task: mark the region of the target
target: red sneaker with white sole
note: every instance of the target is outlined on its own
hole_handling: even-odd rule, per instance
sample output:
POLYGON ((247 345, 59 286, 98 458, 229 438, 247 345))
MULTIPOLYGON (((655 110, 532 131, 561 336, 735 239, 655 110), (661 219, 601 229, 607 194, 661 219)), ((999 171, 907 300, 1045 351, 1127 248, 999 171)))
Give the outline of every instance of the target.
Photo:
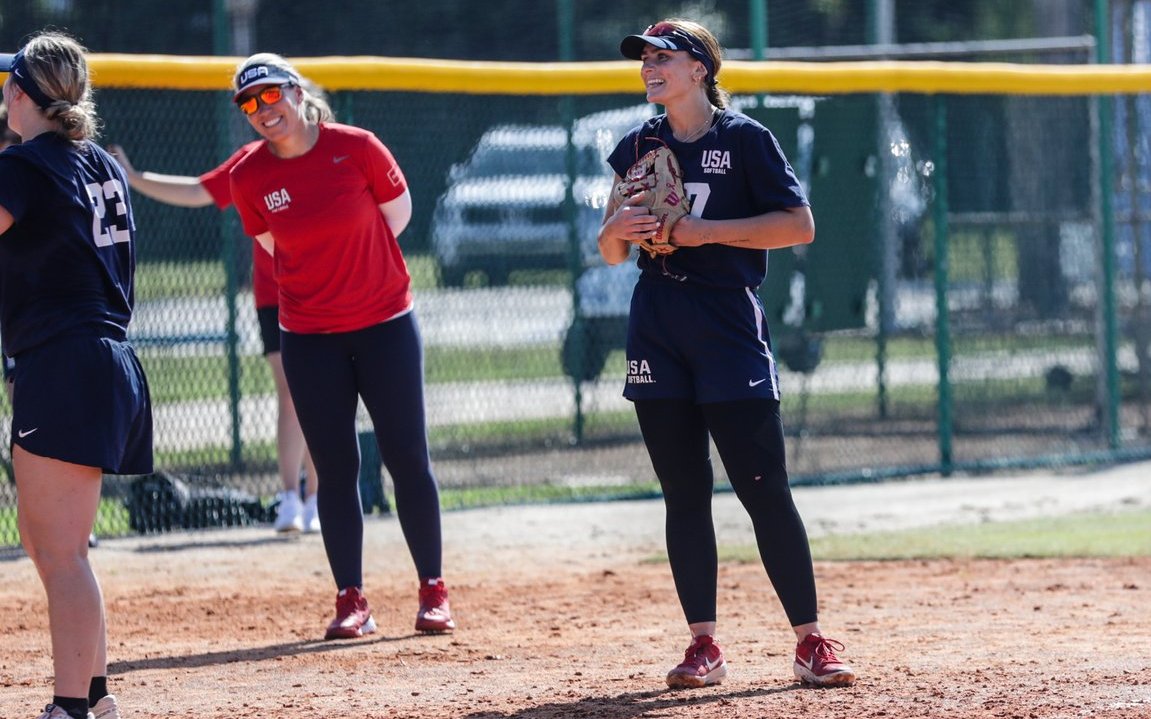
POLYGON ((840 660, 834 652, 845 650, 842 643, 813 633, 797 644, 793 668, 796 678, 804 684, 821 687, 831 687, 850 686, 856 682, 856 676, 850 666, 840 660))
POLYGON ((421 578, 419 593, 419 608, 415 625, 416 631, 428 633, 448 633, 453 631, 456 626, 452 618, 446 587, 443 578, 421 578))
POLYGON ((376 626, 367 601, 360 588, 355 587, 341 589, 336 598, 336 616, 329 625, 325 634, 325 639, 356 638, 376 631, 376 626))
POLYGON ((695 637, 685 653, 684 661, 668 673, 666 680, 669 687, 673 689, 696 688, 720 684, 728 672, 722 649, 716 642, 712 635, 700 635, 695 637))

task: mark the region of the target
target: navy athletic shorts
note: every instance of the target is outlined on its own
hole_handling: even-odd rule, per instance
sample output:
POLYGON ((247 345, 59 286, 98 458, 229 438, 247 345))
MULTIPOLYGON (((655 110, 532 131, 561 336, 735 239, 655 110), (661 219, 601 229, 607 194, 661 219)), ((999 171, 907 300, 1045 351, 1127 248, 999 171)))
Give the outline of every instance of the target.
POLYGON ((131 345, 113 339, 82 335, 69 335, 51 341, 18 355, 15 370, 12 430, 12 442, 33 454, 81 465, 99 467, 108 474, 145 474, 153 472, 153 432, 150 396, 145 375, 131 345))
POLYGON ((257 316, 263 348, 263 354, 266 355, 281 351, 280 340, 280 329, 278 317, 278 306, 270 306, 268 307, 257 307, 257 316))
POLYGON ((701 404, 749 399, 780 399, 778 373, 770 345, 769 331, 763 307, 756 293, 750 288, 714 288, 682 283, 673 283, 641 278, 634 290, 631 303, 626 353, 627 371, 624 395, 628 400, 689 399, 701 404))

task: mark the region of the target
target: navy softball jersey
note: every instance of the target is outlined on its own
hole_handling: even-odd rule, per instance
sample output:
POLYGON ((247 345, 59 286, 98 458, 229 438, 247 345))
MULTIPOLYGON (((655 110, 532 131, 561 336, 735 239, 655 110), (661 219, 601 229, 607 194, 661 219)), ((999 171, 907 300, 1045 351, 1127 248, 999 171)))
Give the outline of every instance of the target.
POLYGON ((33 453, 119 473, 143 473, 152 471, 152 425, 147 383, 136 356, 125 341, 134 301, 135 233, 126 179, 120 166, 98 145, 86 141, 79 147, 50 131, 0 152, 0 203, 13 217, 14 223, 0 238, 0 325, 5 353, 16 360, 13 441, 33 453))
MULTIPOLYGON (((701 403, 751 399, 780 399, 778 375, 763 307, 755 291, 767 275, 768 251, 712 244, 696 247, 684 247, 671 254, 652 257, 641 250, 638 263, 642 273, 632 296, 627 344, 627 381, 623 395, 630 400, 663 399, 693 399, 701 403)), ((738 219, 808 205, 804 190, 770 130, 738 111, 722 110, 705 136, 689 144, 676 141, 663 114, 628 132, 607 160, 616 174, 622 177, 637 159, 663 142, 674 152, 684 172, 684 188, 691 202, 691 215, 710 220, 738 219)))
POLYGON ((130 210, 127 181, 117 163, 99 146, 85 142, 85 152, 75 151, 71 142, 50 131, 0 153, 0 201, 16 222, 0 239, 0 325, 5 353, 13 357, 54 337, 79 331, 124 340, 132 312, 135 231, 130 210))

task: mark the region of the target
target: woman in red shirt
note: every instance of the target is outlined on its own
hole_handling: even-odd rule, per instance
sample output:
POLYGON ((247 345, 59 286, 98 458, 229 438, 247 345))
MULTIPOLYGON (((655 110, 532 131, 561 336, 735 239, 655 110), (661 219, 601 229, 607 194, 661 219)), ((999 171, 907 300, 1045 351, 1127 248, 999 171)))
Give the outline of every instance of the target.
POLYGON ((318 504, 325 547, 337 587, 336 616, 327 629, 326 638, 356 637, 376 630, 362 587, 363 519, 358 490, 359 454, 355 414, 361 398, 370 416, 383 462, 393 479, 397 513, 420 581, 417 631, 446 632, 454 628, 441 571, 442 548, 438 488, 430 465, 423 395, 423 358, 407 267, 396 238, 411 220, 412 203, 404 175, 387 147, 372 132, 332 122, 330 108, 303 84, 297 71, 280 56, 263 52, 241 63, 234 80, 235 102, 262 140, 231 171, 232 196, 246 231, 272 255, 279 292, 282 357, 286 376, 304 434, 323 482, 318 504))
MULTIPOLYGON (((277 415, 276 438, 278 469, 282 491, 278 494, 277 514, 274 526, 277 532, 320 532, 320 522, 317 507, 318 476, 304 439, 284 375, 280 347, 278 292, 275 282, 271 255, 256 247, 253 257, 253 291, 264 356, 271 368, 277 395, 277 415), (308 479, 301 504, 300 479, 302 467, 308 479)), ((214 204, 222 210, 231 206, 230 170, 237 162, 261 142, 253 141, 243 146, 219 166, 197 177, 164 174, 136 170, 121 146, 113 145, 108 148, 124 167, 131 187, 147 197, 167 204, 185 207, 204 207, 214 204)))

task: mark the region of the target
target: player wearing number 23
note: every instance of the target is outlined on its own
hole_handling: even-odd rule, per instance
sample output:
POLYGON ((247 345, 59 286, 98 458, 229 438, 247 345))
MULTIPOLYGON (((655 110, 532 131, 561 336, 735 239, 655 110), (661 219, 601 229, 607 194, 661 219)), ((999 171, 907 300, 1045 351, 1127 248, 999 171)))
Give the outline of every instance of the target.
POLYGON ((11 126, 24 140, 0 153, 0 322, 5 354, 16 359, 13 404, 12 461, 18 493, 18 521, 22 543, 43 581, 48 601, 55 688, 53 700, 42 716, 57 719, 90 717, 89 704, 102 716, 118 716, 114 700, 107 696, 107 648, 101 591, 87 558, 88 540, 97 510, 103 474, 145 474, 153 470, 151 405, 145 375, 126 337, 134 303, 135 231, 125 175, 119 165, 93 141, 97 125, 84 49, 68 35, 52 32, 35 35, 16 55, 0 55, 0 72, 7 72, 2 91, 11 126))

